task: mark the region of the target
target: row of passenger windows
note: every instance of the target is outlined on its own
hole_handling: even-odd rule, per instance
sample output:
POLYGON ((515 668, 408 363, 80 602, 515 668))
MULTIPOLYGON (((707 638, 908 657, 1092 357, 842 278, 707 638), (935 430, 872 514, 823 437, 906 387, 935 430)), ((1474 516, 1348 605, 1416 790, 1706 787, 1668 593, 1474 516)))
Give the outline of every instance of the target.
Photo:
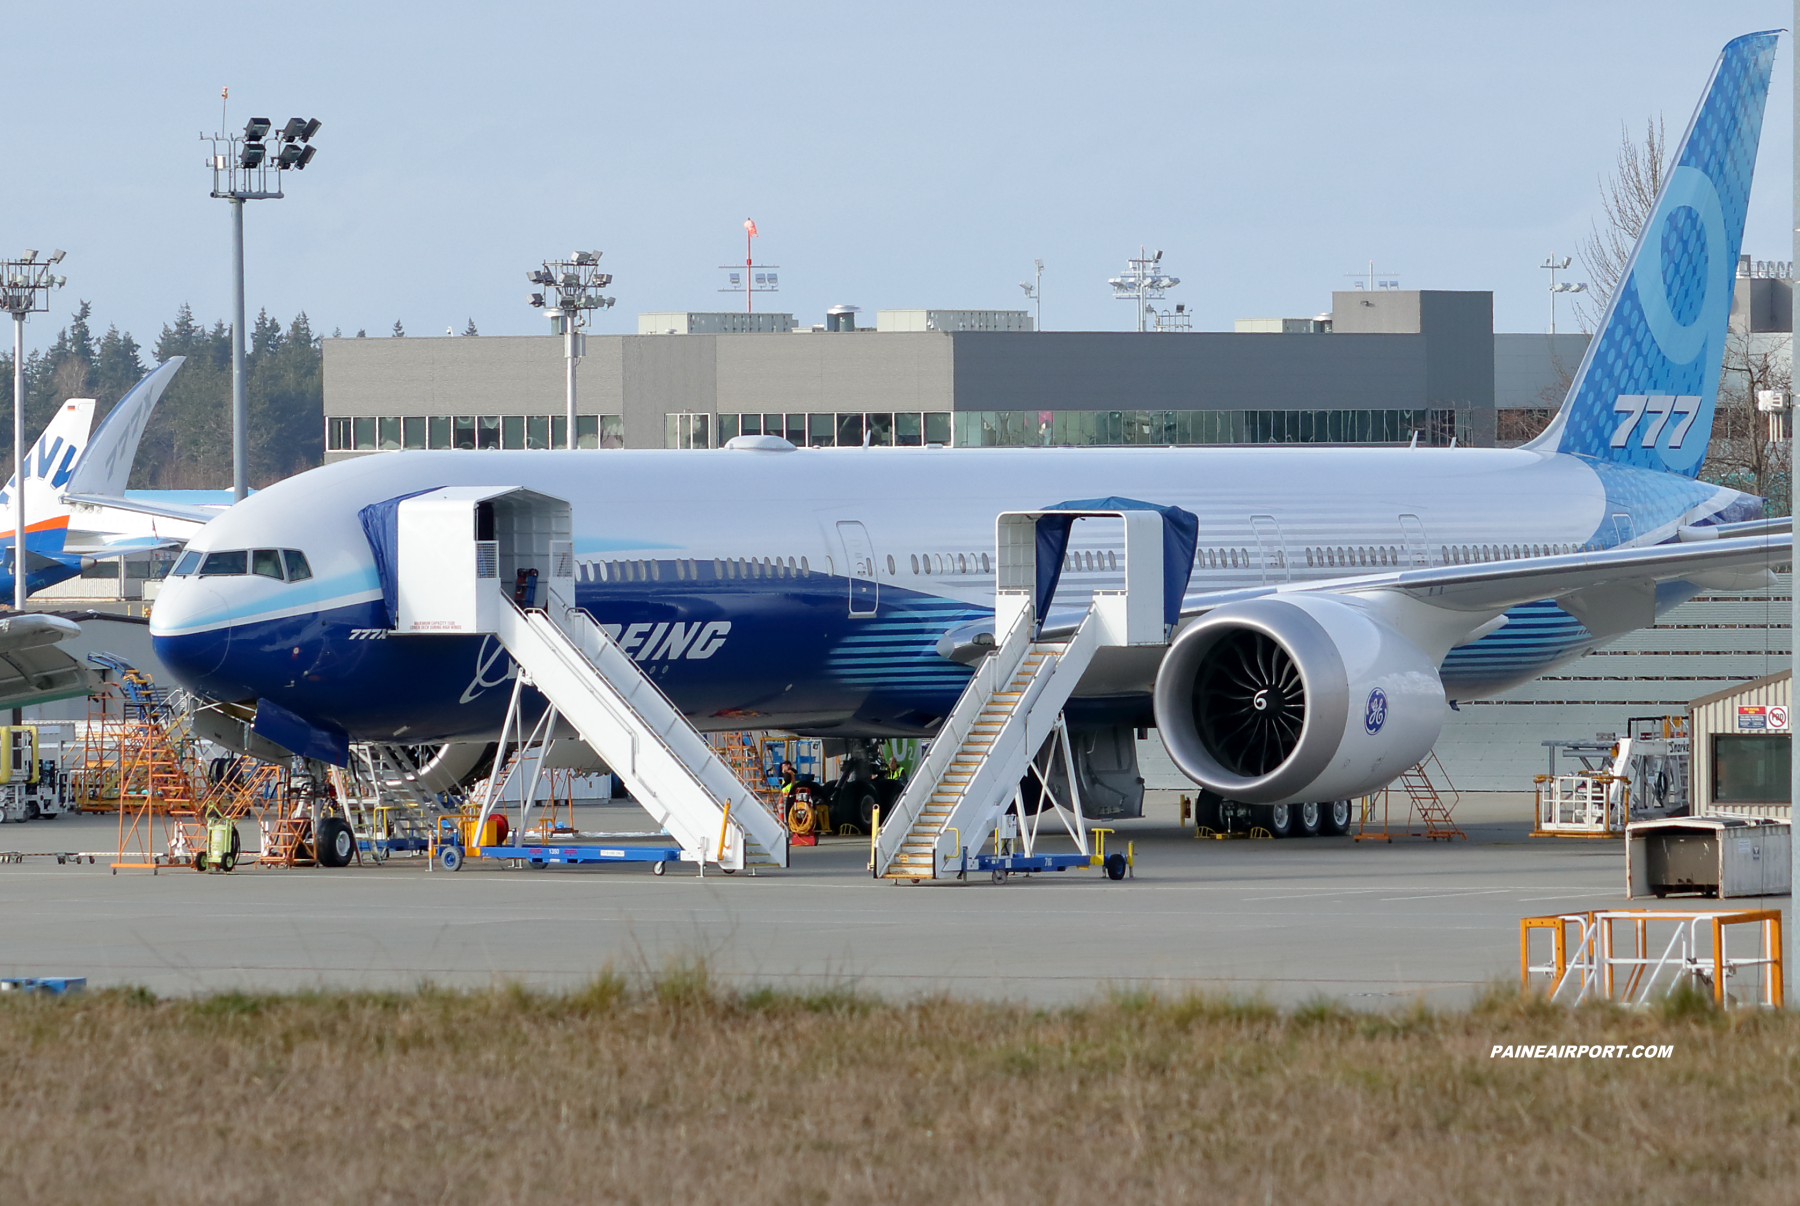
POLYGON ((255 549, 251 550, 225 550, 203 553, 192 549, 185 553, 172 572, 172 576, 187 576, 197 573, 202 577, 255 575, 291 582, 309 579, 313 576, 304 553, 298 550, 255 549))
POLYGON ((1400 562, 1400 551, 1394 546, 1340 546, 1307 549, 1307 566, 1312 567, 1347 568, 1352 567, 1379 567, 1398 566, 1400 562))
MULTIPOLYGON (((667 571, 678 581, 699 581, 701 562, 694 559, 676 559, 666 563, 655 560, 631 559, 581 563, 579 570, 582 581, 612 583, 662 581, 667 571)), ((715 559, 711 561, 714 580, 810 577, 811 569, 807 557, 715 559)))
POLYGON ((1494 561, 1573 554, 1599 550, 1599 544, 1590 543, 1581 545, 1561 544, 1545 544, 1445 546, 1440 549, 1444 564, 1474 564, 1494 561))
MULTIPOLYGON (((714 580, 736 580, 810 577, 811 569, 807 557, 712 558, 714 580)), ((1311 568, 1400 567, 1404 553, 1396 546, 1331 546, 1306 548, 1306 565, 1311 568)), ((1511 545, 1446 546, 1441 549, 1442 564, 1449 565, 1568 554, 1598 547, 1591 545, 1511 545)), ((662 581, 665 563, 654 560, 615 560, 581 564, 582 580, 608 583, 662 581)), ((989 574, 993 571, 990 556, 986 554, 910 554, 909 561, 913 575, 989 574)), ((1249 548, 1200 548, 1196 554, 1196 570, 1247 570, 1254 567, 1249 548)), ((1067 552, 1063 569, 1068 572, 1118 572, 1121 562, 1114 550, 1067 552)), ((211 554, 223 565, 237 564, 238 568, 214 568, 210 558, 201 575, 243 573, 244 552, 211 554)), ((701 564, 693 559, 678 559, 668 563, 676 580, 699 581, 701 564)), ((301 573, 295 575, 291 561, 288 581, 309 576, 303 555, 289 549, 287 556, 297 558, 301 573)), ((190 553, 175 570, 176 575, 191 572, 190 561, 199 555, 190 553)), ((898 567, 894 555, 885 557, 889 577, 898 576, 898 567)), ((274 550, 256 550, 254 557, 274 557, 274 550)), ((249 572, 266 573, 266 569, 254 568, 249 572)))
MULTIPOLYGON (((991 573, 991 562, 988 554, 942 554, 926 553, 909 555, 912 573, 940 576, 955 574, 991 573)), ((889 575, 895 575, 897 571, 894 558, 890 555, 888 559, 889 575)))

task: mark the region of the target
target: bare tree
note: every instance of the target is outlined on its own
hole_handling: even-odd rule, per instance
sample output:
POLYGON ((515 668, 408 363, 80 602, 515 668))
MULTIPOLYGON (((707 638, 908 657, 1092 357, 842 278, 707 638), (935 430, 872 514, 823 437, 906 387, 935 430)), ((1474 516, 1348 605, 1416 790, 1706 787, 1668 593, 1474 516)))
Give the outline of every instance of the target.
POLYGON ((1765 497, 1769 515, 1790 514, 1792 499, 1792 440, 1771 435, 1770 415, 1757 410, 1757 394, 1762 391, 1790 391, 1791 366, 1787 351, 1787 339, 1732 330, 1727 337, 1711 441, 1701 475, 1703 479, 1765 497))
POLYGON ((1593 221, 1589 234, 1580 244, 1579 257, 1588 274, 1588 291, 1576 300, 1576 313, 1584 329, 1595 329, 1624 273, 1633 250, 1654 209, 1656 199, 1668 171, 1666 137, 1661 116, 1647 120, 1643 141, 1634 141, 1627 127, 1621 124, 1621 141, 1613 177, 1600 180, 1604 225, 1593 221))

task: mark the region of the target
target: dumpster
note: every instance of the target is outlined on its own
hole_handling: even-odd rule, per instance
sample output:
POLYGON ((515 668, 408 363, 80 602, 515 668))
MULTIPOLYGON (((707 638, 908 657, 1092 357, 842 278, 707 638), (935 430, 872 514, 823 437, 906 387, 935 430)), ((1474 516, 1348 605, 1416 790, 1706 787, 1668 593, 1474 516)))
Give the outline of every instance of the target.
POLYGON ((1629 824, 1626 834, 1628 897, 1663 897, 1674 894, 1696 894, 1715 898, 1784 895, 1791 892, 1791 828, 1788 822, 1739 817, 1690 817, 1653 820, 1629 824))

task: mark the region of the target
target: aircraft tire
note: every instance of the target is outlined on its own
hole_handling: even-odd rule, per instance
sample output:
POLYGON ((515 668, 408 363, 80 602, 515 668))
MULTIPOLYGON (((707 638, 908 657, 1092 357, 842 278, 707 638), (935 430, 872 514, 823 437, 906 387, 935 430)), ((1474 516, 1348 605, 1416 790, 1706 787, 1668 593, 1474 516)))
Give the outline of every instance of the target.
POLYGON ((1322 832, 1323 816, 1325 806, 1315 802, 1308 802, 1293 806, 1293 836, 1317 836, 1322 832))
POLYGON ((1285 838, 1294 835, 1296 806, 1285 804, 1259 806, 1256 811, 1256 824, 1265 829, 1275 838, 1285 838))
POLYGON ((1354 814, 1353 806, 1351 800, 1337 800, 1323 803, 1320 807, 1321 813, 1321 833, 1336 836, 1347 834, 1350 830, 1354 814))
POLYGON ((324 820, 321 826, 321 849, 319 853, 319 863, 324 866, 339 868, 349 865, 356 852, 357 839, 349 824, 340 818, 331 817, 324 820))

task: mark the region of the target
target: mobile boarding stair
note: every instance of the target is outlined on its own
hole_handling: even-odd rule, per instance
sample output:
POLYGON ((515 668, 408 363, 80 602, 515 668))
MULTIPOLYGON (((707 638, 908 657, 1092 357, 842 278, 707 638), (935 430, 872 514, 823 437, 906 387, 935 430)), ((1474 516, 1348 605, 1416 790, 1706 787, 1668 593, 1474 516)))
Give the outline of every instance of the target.
POLYGON ((1086 825, 1063 710, 1096 658, 1136 649, 1150 666, 1168 643, 1191 568, 1193 527, 1186 528, 1187 559, 1165 541, 1165 508, 1127 510, 1078 509, 1002 513, 997 521, 996 645, 983 660, 875 837, 871 871, 878 878, 913 881, 987 871, 997 883, 1013 872, 1058 871, 1101 864, 1114 879, 1126 871, 1126 856, 1103 852, 1104 833, 1086 825), (1060 574, 1071 522, 1084 518, 1122 519, 1125 533, 1125 590, 1096 592, 1085 614, 1072 629, 1045 633, 1042 625, 1060 574), (1059 818, 1077 848, 1074 854, 1037 852, 1038 824, 1047 811, 1059 818), (1020 783, 1028 778, 1043 800, 1036 812, 1025 807, 1020 783), (1063 774, 1052 773, 1059 757, 1063 774))
POLYGON ((465 853, 532 864, 610 862, 668 862, 713 863, 726 870, 788 865, 787 829, 726 766, 692 724, 592 618, 575 606, 571 511, 568 502, 518 487, 450 487, 384 501, 360 513, 376 558, 395 639, 492 635, 519 668, 501 742, 539 751, 532 765, 540 765, 560 718, 617 774, 674 845, 515 845, 493 840, 500 773, 493 776, 474 823, 438 842, 441 865, 455 870, 465 853), (524 687, 535 687, 550 706, 526 727, 524 687))

